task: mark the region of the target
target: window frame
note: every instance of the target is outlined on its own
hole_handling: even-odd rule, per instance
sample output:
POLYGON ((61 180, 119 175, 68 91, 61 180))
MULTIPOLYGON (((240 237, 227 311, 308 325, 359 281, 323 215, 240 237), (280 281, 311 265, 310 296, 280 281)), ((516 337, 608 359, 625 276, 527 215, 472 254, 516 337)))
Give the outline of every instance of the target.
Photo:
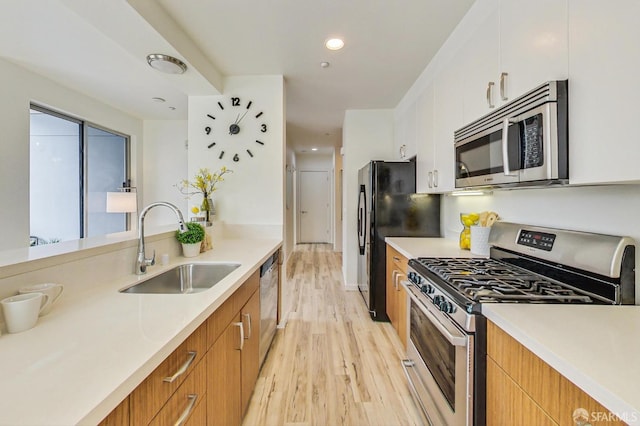
MULTIPOLYGON (((80 220, 79 227, 80 239, 86 238, 88 231, 88 219, 89 213, 87 205, 88 197, 88 178, 89 174, 88 155, 88 131, 90 127, 122 137, 125 142, 125 165, 124 163, 125 176, 124 183, 129 187, 131 180, 131 136, 126 134, 78 117, 67 114, 36 103, 30 102, 30 109, 78 124, 80 127, 78 146, 80 157, 80 174, 79 179, 80 209, 79 216, 80 220)), ((125 231, 131 231, 131 213, 125 213, 125 231)), ((119 188, 113 188, 116 192, 119 188)), ((31 141, 31 133, 29 137, 31 141)))

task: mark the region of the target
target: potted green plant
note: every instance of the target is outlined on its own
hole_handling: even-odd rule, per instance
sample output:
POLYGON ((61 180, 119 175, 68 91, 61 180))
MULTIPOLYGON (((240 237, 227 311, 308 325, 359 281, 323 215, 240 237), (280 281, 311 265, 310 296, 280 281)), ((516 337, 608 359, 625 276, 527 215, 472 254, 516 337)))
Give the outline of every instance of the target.
POLYGON ((176 238, 182 245, 184 257, 196 257, 200 252, 200 248, 205 236, 205 230, 201 225, 195 222, 186 222, 187 231, 182 233, 176 230, 176 238))

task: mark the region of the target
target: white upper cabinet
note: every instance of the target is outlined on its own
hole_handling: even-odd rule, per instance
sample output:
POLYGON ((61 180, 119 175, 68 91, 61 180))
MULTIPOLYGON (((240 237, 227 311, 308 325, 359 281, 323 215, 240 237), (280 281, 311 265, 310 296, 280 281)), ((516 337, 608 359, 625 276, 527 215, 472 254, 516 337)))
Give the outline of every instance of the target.
POLYGON ((567 0, 537 0, 533 2, 526 0, 478 0, 476 7, 477 16, 467 29, 467 40, 462 49, 464 100, 463 114, 465 123, 472 122, 502 105, 549 80, 562 80, 568 77, 568 10, 567 0))
POLYGON ((438 74, 435 83, 434 106, 434 192, 447 192, 455 189, 455 163, 454 132, 464 125, 463 108, 464 91, 462 85, 463 78, 461 66, 455 60, 446 66, 446 71, 438 74))
POLYGON ((480 0, 473 6, 479 12, 477 19, 470 23, 474 28, 468 28, 467 40, 462 49, 460 56, 463 73, 463 87, 464 91, 463 116, 465 122, 471 122, 490 112, 497 103, 498 96, 495 84, 499 74, 499 5, 498 0, 480 0))
POLYGON ((394 159, 400 160, 403 159, 408 159, 416 155, 416 107, 415 103, 410 103, 396 109, 394 119, 395 126, 394 129, 395 138, 394 143, 394 159))
POLYGON ((434 185, 434 89, 432 84, 420 93, 416 103, 417 128, 416 129, 417 148, 416 177, 416 192, 421 193, 426 193, 435 192, 434 185))
POLYGON ((568 78, 568 0, 537 0, 533 2, 529 0, 500 0, 500 73, 496 77, 500 102, 505 103, 548 81, 555 80, 563 80, 568 78), (502 73, 506 73, 504 88, 506 100, 501 98, 500 78, 502 73))
POLYGON ((640 98, 640 49, 637 44, 640 39, 640 26, 637 21, 640 14, 640 0, 618 0, 611 2, 596 0, 571 0, 569 11, 569 134, 570 184, 580 184, 640 181, 640 141, 637 133, 628 130, 629 126, 637 123, 640 98))

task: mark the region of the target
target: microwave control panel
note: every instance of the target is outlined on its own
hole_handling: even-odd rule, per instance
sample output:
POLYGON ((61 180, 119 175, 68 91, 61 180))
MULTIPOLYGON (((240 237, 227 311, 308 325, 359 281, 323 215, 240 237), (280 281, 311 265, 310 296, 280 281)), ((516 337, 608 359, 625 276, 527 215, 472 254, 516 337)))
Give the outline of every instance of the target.
POLYGON ((521 245, 535 248, 547 251, 551 251, 556 238, 556 234, 553 234, 535 231, 530 231, 523 229, 520 232, 517 243, 521 245))

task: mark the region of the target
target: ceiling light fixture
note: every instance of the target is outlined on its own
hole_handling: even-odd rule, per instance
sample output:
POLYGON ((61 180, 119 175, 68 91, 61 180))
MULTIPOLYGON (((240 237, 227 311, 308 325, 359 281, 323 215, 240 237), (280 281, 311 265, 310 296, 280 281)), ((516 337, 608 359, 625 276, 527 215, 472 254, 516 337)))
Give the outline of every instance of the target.
POLYGON ((326 41, 325 45, 327 49, 332 50, 339 50, 343 48, 344 46, 344 42, 342 39, 336 38, 331 38, 326 41))
POLYGON ((166 100, 164 98, 158 97, 153 97, 152 100, 153 101, 157 103, 164 103, 166 100))
POLYGON ((310 150, 314 151, 318 151, 318 148, 313 148, 310 150))
POLYGON ((180 60, 171 56, 163 54, 151 54, 147 56, 147 61, 150 66, 155 69, 165 73, 172 74, 183 74, 187 69, 187 65, 180 60))
POLYGON ((330 63, 325 61, 324 61, 320 63, 320 65, 322 68, 326 68, 330 66, 330 63))

